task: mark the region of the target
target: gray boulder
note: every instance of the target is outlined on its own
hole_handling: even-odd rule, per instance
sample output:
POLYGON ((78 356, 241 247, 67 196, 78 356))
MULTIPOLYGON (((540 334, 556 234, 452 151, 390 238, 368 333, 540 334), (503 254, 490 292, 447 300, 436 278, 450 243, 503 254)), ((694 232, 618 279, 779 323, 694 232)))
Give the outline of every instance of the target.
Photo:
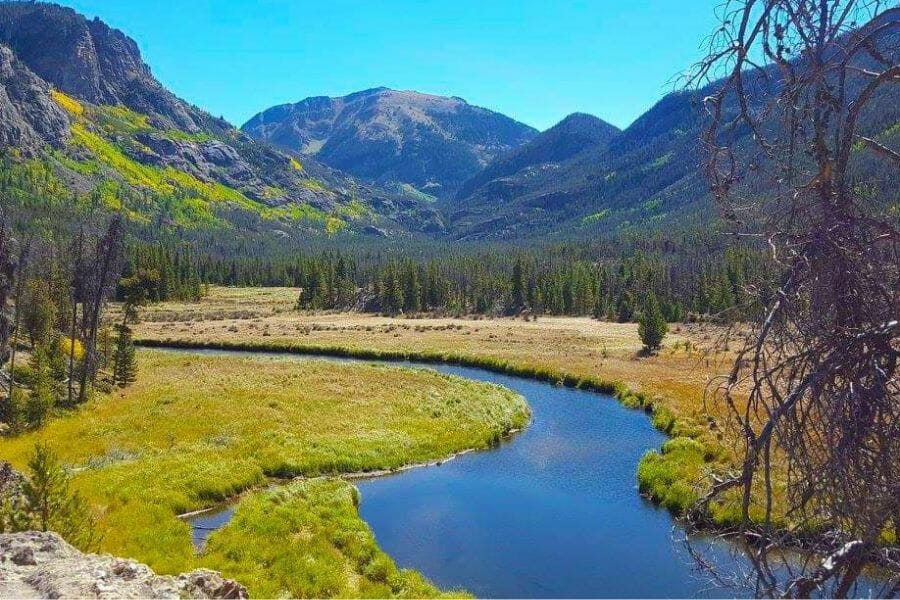
POLYGON ((176 576, 158 576, 147 565, 106 555, 85 554, 68 544, 57 533, 30 531, 11 534, 0 534, 0 598, 248 598, 247 588, 212 571, 200 569, 176 576))

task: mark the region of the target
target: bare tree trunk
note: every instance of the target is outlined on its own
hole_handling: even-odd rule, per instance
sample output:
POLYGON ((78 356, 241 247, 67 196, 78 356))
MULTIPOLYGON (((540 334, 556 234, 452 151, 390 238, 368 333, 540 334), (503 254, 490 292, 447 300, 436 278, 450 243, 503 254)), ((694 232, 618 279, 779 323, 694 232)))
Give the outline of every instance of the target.
POLYGON ((74 405, 74 381, 75 377, 74 370, 77 325, 78 319, 78 305, 82 287, 78 281, 82 268, 84 237, 83 228, 79 230, 77 245, 77 249, 75 253, 75 263, 72 276, 73 280, 71 288, 71 313, 70 336, 68 364, 67 399, 67 403, 70 407, 74 405))
MULTIPOLYGON (((10 356, 9 342, 14 326, 10 313, 12 309, 9 305, 10 296, 15 286, 16 276, 16 263, 13 259, 15 241, 7 231, 5 215, 0 206, 0 371, 10 356)), ((9 388, 11 394, 12 383, 9 388)))
POLYGON ((85 335, 85 356, 81 376, 78 403, 83 403, 86 399, 88 386, 94 382, 98 365, 97 360, 96 343, 101 313, 103 307, 117 271, 121 250, 122 228, 121 216, 116 215, 111 222, 106 234, 99 240, 96 252, 98 263, 94 284, 83 310, 83 316, 85 335))
POLYGON ((19 309, 24 288, 25 271, 26 271, 31 243, 27 241, 20 254, 14 277, 16 281, 15 289, 14 304, 14 315, 13 319, 11 349, 9 361, 10 365, 9 380, 9 392, 11 396, 15 386, 15 362, 19 336, 21 312, 19 309))

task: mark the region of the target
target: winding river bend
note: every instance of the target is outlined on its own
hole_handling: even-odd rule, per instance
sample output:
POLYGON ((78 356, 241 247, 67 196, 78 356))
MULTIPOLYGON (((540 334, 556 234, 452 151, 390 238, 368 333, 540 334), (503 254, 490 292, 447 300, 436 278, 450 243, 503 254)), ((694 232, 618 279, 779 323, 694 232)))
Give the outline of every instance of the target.
MULTIPOLYGON (((430 366, 442 372, 503 385, 525 396, 533 411, 533 424, 496 450, 465 455, 443 465, 360 482, 362 517, 371 525, 382 548, 402 566, 418 569, 442 588, 461 587, 481 597, 669 597, 702 595, 710 585, 693 574, 689 559, 672 537, 681 534, 670 515, 642 498, 636 490, 636 466, 644 452, 658 448, 667 438, 652 427, 644 413, 627 409, 609 396, 468 368, 452 366, 430 366)), ((721 560, 729 560, 723 547, 717 551, 721 560)))
MULTIPOLYGON (((482 597, 689 597, 709 595, 709 582, 698 577, 680 544, 672 540, 683 534, 670 515, 642 498, 636 490, 636 468, 641 455, 666 441, 642 412, 626 409, 611 397, 468 367, 394 362, 398 366, 427 368, 471 379, 503 385, 525 396, 533 412, 533 424, 493 450, 466 454, 438 466, 408 470, 393 475, 355 481, 361 492, 360 514, 374 530, 378 543, 402 567, 417 569, 443 589, 462 588, 482 597)), ((231 508, 193 518, 196 542, 230 518, 231 508)), ((720 561, 732 560, 725 545, 708 546, 720 561)), ((290 356, 298 360, 349 361, 341 359, 266 353, 271 356, 290 356)), ((719 594, 733 595, 735 590, 719 590, 719 594)))

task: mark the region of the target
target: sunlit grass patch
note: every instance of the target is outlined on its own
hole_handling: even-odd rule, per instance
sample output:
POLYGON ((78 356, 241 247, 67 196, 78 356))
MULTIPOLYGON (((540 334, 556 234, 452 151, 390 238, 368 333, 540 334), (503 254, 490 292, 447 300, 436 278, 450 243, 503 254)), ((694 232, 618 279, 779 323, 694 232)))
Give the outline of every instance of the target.
POLYGON ((256 493, 242 502, 230 522, 210 537, 202 557, 203 565, 226 573, 247 585, 252 595, 258 597, 396 597, 417 598, 441 596, 441 592, 414 571, 400 570, 388 556, 378 548, 371 530, 357 515, 358 493, 352 485, 340 479, 314 479, 256 493))
MULTIPOLYGON (((140 351, 138 381, 129 388, 98 397, 78 411, 53 420, 44 429, 18 437, 0 440, 0 456, 22 468, 36 442, 47 441, 74 474, 72 484, 97 511, 103 535, 102 551, 142 560, 161 573, 181 572, 204 562, 195 557, 188 526, 175 515, 206 507, 266 481, 267 477, 315 476, 399 468, 406 465, 440 459, 467 448, 488 448, 501 436, 526 424, 530 414, 522 397, 497 386, 468 381, 430 371, 361 364, 341 364, 285 358, 202 356, 156 351, 140 351)), ((317 517, 331 536, 349 523, 324 513, 317 517)), ((292 540, 282 538, 272 552, 290 552, 292 540)), ((235 572, 251 566, 234 566, 235 572)))

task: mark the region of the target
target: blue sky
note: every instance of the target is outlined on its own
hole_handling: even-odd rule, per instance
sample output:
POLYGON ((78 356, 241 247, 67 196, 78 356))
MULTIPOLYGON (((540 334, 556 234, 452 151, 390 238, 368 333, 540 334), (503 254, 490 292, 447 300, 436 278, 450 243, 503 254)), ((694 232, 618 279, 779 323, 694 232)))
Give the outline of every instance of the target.
POLYGON ((465 98, 470 103, 496 110, 543 130, 573 111, 589 112, 623 128, 673 88, 673 79, 699 57, 701 41, 713 30, 715 0, 612 0, 574 1, 424 0, 403 2, 384 0, 58 0, 92 17, 97 16, 135 38, 157 77, 179 96, 239 125, 263 108, 316 95, 340 95, 381 85, 465 98))

